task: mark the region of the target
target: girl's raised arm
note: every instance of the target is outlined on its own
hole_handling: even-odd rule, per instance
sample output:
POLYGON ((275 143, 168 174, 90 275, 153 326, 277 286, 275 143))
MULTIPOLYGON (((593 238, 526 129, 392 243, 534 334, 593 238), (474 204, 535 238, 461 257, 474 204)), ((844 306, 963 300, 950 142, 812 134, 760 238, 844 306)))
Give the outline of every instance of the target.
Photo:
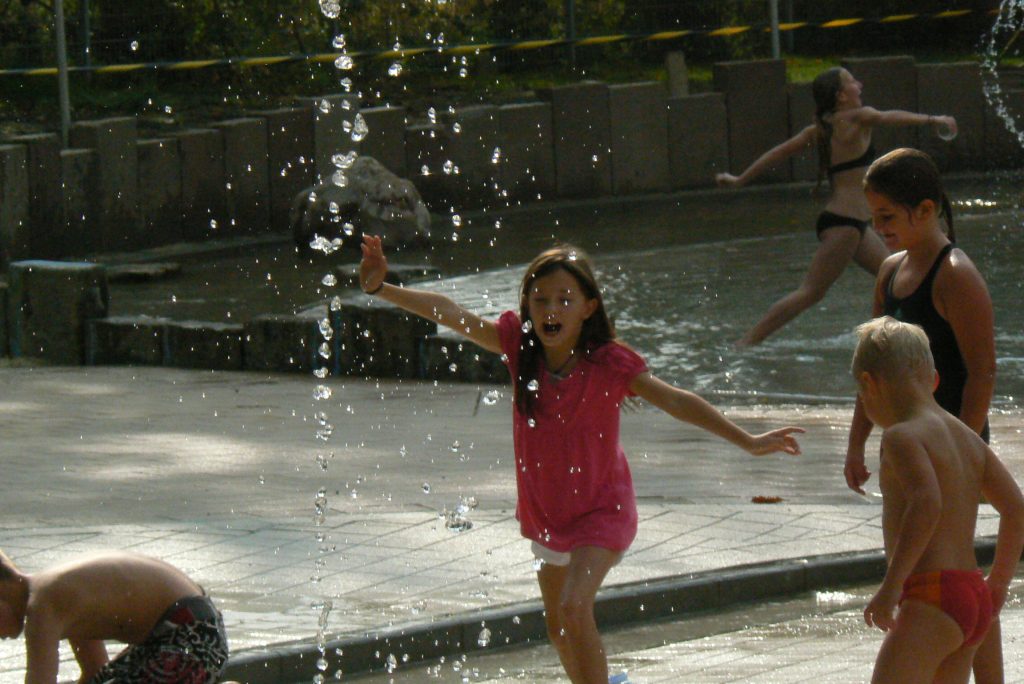
POLYGON ((764 153, 747 168, 739 177, 728 173, 720 173, 715 176, 716 183, 720 186, 727 187, 742 187, 765 171, 777 165, 808 147, 815 146, 818 133, 817 126, 812 124, 808 126, 794 136, 764 153))
POLYGON ((751 435, 723 415, 709 403, 697 395, 673 386, 646 372, 635 377, 628 387, 631 391, 664 411, 678 420, 689 423, 708 431, 755 455, 762 455, 778 451, 796 455, 800 453, 800 448, 793 434, 805 432, 802 428, 788 427, 755 436, 751 435))
POLYGON ((495 324, 465 309, 443 294, 394 286, 384 282, 387 271, 387 264, 379 236, 364 235, 360 268, 360 285, 365 293, 377 296, 405 310, 449 328, 487 350, 498 354, 502 353, 499 337, 495 324))
POLYGON ((957 123, 954 117, 942 115, 933 115, 918 113, 902 110, 878 110, 871 107, 863 107, 856 113, 856 118, 862 125, 877 126, 901 126, 928 125, 933 127, 936 131, 948 136, 955 136, 958 131, 957 123))

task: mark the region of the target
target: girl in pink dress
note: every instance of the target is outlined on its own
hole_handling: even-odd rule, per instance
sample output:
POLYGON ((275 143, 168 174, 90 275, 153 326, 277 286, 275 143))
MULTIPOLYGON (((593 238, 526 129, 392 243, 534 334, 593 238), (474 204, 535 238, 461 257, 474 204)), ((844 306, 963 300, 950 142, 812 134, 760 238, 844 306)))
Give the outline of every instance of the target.
POLYGON ((360 280, 362 289, 422 317, 450 328, 487 350, 502 355, 514 384, 513 428, 517 487, 517 520, 541 562, 538 578, 546 613, 547 631, 573 684, 607 684, 607 660, 594 617, 595 596, 607 573, 621 558, 636 534, 638 515, 629 467, 619 441, 620 406, 625 397, 640 396, 679 420, 697 425, 756 455, 779 451, 798 455, 799 447, 793 434, 801 430, 791 426, 756 436, 750 435, 696 395, 663 382, 650 374, 642 357, 616 339, 591 267, 581 250, 563 245, 544 251, 528 267, 520 292, 520 311, 507 311, 496 321, 485 320, 441 294, 385 284, 387 266, 379 236, 363 236, 360 280))

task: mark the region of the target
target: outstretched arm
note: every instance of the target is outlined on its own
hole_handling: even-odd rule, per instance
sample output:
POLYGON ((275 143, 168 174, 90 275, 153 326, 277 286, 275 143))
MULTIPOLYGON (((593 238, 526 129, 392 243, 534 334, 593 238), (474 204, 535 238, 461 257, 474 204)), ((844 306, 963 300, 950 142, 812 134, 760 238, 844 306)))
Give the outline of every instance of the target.
POLYGON ((674 387, 645 372, 637 376, 630 384, 630 390, 680 421, 687 422, 717 435, 754 455, 761 455, 778 451, 796 455, 801 452, 793 433, 803 433, 803 429, 796 427, 787 427, 756 436, 751 435, 724 416, 708 402, 691 392, 674 387))
POLYGON ((995 607, 998 612, 1005 600, 1010 582, 1013 578, 1024 546, 1024 499, 1018 486, 1007 469, 989 448, 987 452, 981 491, 984 496, 1000 515, 1000 520, 994 561, 988 579, 988 583, 993 593, 995 607))
POLYGON ((878 110, 871 107, 864 107, 858 110, 856 119, 863 125, 874 126, 919 126, 928 125, 939 131, 947 129, 954 137, 958 131, 956 119, 952 116, 923 114, 902 110, 878 110))
MULTIPOLYGON (((864 496, 863 486, 870 476, 865 463, 865 446, 873 426, 866 414, 859 396, 856 401, 850 429, 844 471, 847 484, 850 489, 864 496)), ((884 310, 885 287, 901 257, 893 254, 884 261, 876 277, 872 307, 872 317, 882 316, 884 310)))
POLYGON ((363 256, 360 266, 360 283, 364 292, 373 294, 405 310, 449 328, 489 351, 500 354, 502 350, 496 325, 465 309, 443 294, 395 286, 384 282, 387 271, 387 262, 384 256, 380 237, 364 235, 361 247, 363 256))
POLYGON ((716 184, 725 187, 740 187, 746 184, 767 170, 776 166, 790 157, 815 144, 817 136, 817 129, 816 125, 810 125, 794 136, 783 143, 767 151, 756 160, 738 177, 728 173, 720 173, 715 176, 716 184))

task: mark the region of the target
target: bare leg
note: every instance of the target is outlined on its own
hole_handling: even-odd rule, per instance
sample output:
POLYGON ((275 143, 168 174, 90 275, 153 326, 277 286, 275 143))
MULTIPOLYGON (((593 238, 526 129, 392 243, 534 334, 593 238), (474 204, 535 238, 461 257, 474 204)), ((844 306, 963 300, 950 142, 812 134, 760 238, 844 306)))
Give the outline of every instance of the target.
POLYGON ((973 669, 976 684, 1003 684, 1004 680, 1003 657, 1001 645, 1001 628, 998 620, 994 620, 988 632, 978 648, 973 663, 973 669))
POLYGON ((854 257, 856 263, 873 276, 877 274, 884 259, 888 257, 890 253, 888 249, 873 229, 867 228, 861 239, 854 257))
POLYGON ((561 612, 559 608, 562 592, 568 572, 568 567, 556 566, 544 563, 538 573, 538 578, 545 610, 545 620, 549 640, 555 648, 565 671, 571 682, 580 682, 579 667, 576 662, 575 654, 569 642, 562 620, 561 612))
POLYGON ((548 633, 558 652, 564 668, 573 684, 607 684, 608 677, 607 659, 594 616, 594 603, 597 591, 611 567, 617 562, 622 554, 598 547, 579 547, 572 552, 569 566, 562 568, 544 565, 538 575, 546 610, 548 633))
POLYGON ((871 684, 931 684, 945 660, 959 648, 963 641, 963 634, 958 624, 938 608, 915 600, 907 600, 900 606, 895 625, 886 635, 877 657, 871 684))
POLYGON ((812 258, 808 271, 801 285, 774 304, 760 321, 737 342, 737 346, 752 346, 758 344, 805 310, 821 300, 854 257, 862 240, 859 232, 855 227, 837 226, 824 231, 817 250, 812 258))

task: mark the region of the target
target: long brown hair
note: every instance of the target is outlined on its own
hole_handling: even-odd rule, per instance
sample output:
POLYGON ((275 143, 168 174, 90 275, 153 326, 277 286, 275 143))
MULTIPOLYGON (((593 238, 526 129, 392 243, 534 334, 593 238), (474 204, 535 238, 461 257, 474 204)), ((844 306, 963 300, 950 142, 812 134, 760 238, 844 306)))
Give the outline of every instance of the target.
POLYGON ((574 277, 587 299, 597 300, 597 306, 591 316, 584 321, 575 350, 586 354, 615 339, 614 327, 605 309, 603 299, 589 259, 581 249, 568 244, 561 244, 544 251, 531 262, 524 276, 520 290, 520 318, 524 332, 517 360, 517 377, 513 378, 515 403, 522 416, 533 416, 535 392, 528 389, 532 382, 538 380, 543 356, 543 348, 530 319, 528 303, 529 294, 535 281, 560 269, 574 277))
POLYGON ((943 188, 939 170, 930 156, 924 152, 913 148, 899 148, 884 155, 873 162, 866 173, 863 183, 864 189, 883 195, 895 204, 911 209, 918 206, 924 200, 932 200, 938 209, 940 217, 944 217, 947 227, 947 236, 951 242, 955 242, 952 206, 943 188))
POLYGON ((823 179, 828 177, 831 184, 831 178, 828 174, 828 169, 831 164, 831 139, 833 131, 831 116, 836 110, 838 94, 842 86, 841 76, 842 72, 842 67, 833 67, 819 74, 812 83, 812 92, 815 103, 815 121, 818 127, 818 185, 820 186, 823 179))

